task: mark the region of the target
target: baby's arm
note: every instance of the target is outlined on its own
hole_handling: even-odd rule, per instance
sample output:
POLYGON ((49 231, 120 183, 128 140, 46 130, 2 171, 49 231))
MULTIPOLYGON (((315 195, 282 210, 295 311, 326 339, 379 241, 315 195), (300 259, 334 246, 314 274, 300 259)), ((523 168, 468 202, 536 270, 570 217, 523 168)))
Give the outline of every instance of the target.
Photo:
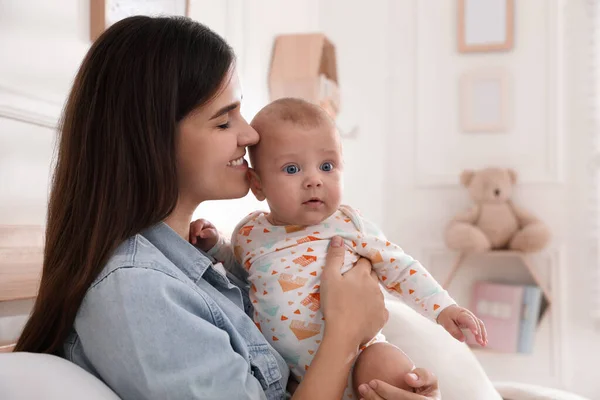
POLYGON ((225 239, 223 235, 220 235, 218 240, 214 247, 211 248, 207 253, 208 255, 213 257, 217 260, 221 262, 227 269, 231 269, 237 262, 234 254, 232 249, 232 245, 225 239))
POLYGON ((487 335, 484 324, 469 310, 459 306, 420 263, 402 251, 400 247, 389 242, 376 226, 363 218, 360 219, 363 234, 358 243, 351 242, 358 254, 370 259, 379 278, 389 292, 402 299, 410 306, 421 314, 442 325, 452 336, 461 341, 465 339, 461 329, 470 329, 479 344, 485 346, 487 342, 487 335))
POLYGON ((380 230, 373 224, 361 217, 364 232, 358 240, 350 243, 358 254, 371 260, 374 269, 385 288, 394 295, 401 298, 404 302, 423 315, 434 321, 442 310, 456 303, 442 287, 420 263, 407 254, 398 246, 388 241, 380 230))
MULTIPOLYGON (((227 270, 243 281, 247 281, 248 275, 247 271, 242 267, 236 259, 233 249, 234 247, 225 239, 224 235, 220 234, 212 224, 204 220, 196 220, 191 223, 190 232, 190 242, 194 245, 198 247, 216 260, 222 263, 227 270)), ((235 233, 232 239, 235 240, 235 233)), ((237 226, 235 231, 237 233, 237 226)))

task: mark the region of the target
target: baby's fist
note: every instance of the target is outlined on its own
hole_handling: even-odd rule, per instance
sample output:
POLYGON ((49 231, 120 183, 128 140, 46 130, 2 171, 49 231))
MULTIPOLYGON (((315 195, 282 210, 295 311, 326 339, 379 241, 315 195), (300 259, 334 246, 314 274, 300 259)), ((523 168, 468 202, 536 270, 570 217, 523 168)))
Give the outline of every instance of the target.
POLYGON ((438 315, 437 322, 445 328, 453 337, 462 342, 465 342, 465 336, 461 329, 469 329, 472 333, 477 341, 481 346, 485 346, 487 343, 487 333, 483 322, 479 319, 469 310, 455 305, 453 305, 446 308, 438 315))
POLYGON ((217 243, 219 239, 219 234, 217 230, 213 224, 203 219, 199 219, 192 222, 190 226, 190 232, 189 239, 190 243, 196 246, 202 250, 206 252, 213 248, 217 243))

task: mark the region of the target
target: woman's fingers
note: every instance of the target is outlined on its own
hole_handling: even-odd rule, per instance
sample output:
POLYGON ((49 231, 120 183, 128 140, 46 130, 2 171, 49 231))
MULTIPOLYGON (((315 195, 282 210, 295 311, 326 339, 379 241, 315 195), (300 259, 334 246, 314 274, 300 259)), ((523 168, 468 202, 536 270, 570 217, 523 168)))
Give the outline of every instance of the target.
POLYGON ((389 314, 385 308, 384 297, 377 282, 369 278, 372 267, 370 261, 361 258, 350 270, 342 275, 342 268, 346 251, 346 247, 340 237, 333 237, 328 251, 325 268, 322 273, 320 290, 321 296, 321 307, 326 321, 325 331, 346 336, 356 341, 356 345, 361 345, 371 340, 384 325, 389 314), (355 296, 358 292, 362 296, 355 296))
POLYGON ((438 381, 436 376, 428 370, 423 368, 417 368, 405 375, 405 380, 407 384, 414 388, 425 388, 429 386, 437 389, 438 385, 438 381))
POLYGON ((342 238, 338 236, 335 236, 331 239, 329 248, 326 256, 326 260, 324 269, 322 273, 322 280, 333 279, 337 279, 341 278, 341 269, 344 263, 345 251, 342 238))
POLYGON ((370 274, 370 275, 372 279, 376 281, 377 282, 379 282, 379 279, 376 273, 372 268, 370 274))
POLYGON ((368 400, 387 400, 378 395, 370 386, 366 384, 361 384, 358 389, 361 399, 368 400))
POLYGON ((373 380, 368 385, 364 384, 359 387, 359 394, 366 400, 380 400, 378 399, 387 400, 420 400, 425 398, 420 395, 391 385, 385 382, 378 380, 373 380), (360 391, 362 387, 363 391, 360 391))
POLYGON ((360 273, 365 274, 365 275, 374 273, 372 269, 372 265, 370 261, 368 259, 361 257, 355 264, 353 268, 353 270, 358 271, 354 273, 360 273))

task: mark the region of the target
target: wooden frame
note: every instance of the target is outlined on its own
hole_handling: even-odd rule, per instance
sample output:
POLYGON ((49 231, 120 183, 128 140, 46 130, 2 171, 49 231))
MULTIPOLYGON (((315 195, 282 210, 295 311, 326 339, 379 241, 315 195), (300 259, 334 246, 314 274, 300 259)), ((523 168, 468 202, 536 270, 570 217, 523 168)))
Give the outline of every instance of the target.
POLYGON ((512 49, 514 44, 514 21, 515 5, 514 0, 457 0, 457 29, 458 51, 462 53, 498 51, 506 51, 512 49))
POLYGON ((43 244, 44 226, 36 226, 0 225, 0 302, 36 298, 42 268, 43 258, 43 244))
MULTIPOLYGON (((338 79, 336 49, 334 44, 323 33, 299 33, 297 34, 285 34, 277 36, 274 44, 269 73, 269 96, 271 101, 286 97, 298 97, 319 105, 337 122, 341 108, 340 87, 338 79)), ((346 139, 358 137, 358 127, 354 126, 349 130, 341 128, 336 122, 337 127, 341 137, 346 139)))
MULTIPOLYGON (((43 244, 44 226, 34 226, 0 225, 0 308, 3 302, 36 298, 42 271, 43 257, 43 244)), ((15 338, 2 338, 10 341, 0 341, 0 354, 13 351, 15 338)))
POLYGON ((335 45, 322 33, 286 34, 277 36, 274 44, 269 74, 269 93, 271 102, 283 97, 298 97, 320 105, 327 110, 334 119, 339 111, 340 103, 336 53, 335 45))
POLYGON ((41 274, 43 258, 42 250, 35 248, 11 249, 0 248, 0 254, 3 259, 0 263, 0 302, 35 298, 37 294, 41 274))
MULTIPOLYGON (((116 2, 126 2, 131 3, 136 1, 142 6, 152 3, 156 3, 160 1, 164 3, 172 3, 178 0, 90 0, 90 38, 93 43, 104 31, 109 25, 109 21, 107 21, 107 13, 106 11, 107 3, 111 1, 116 2)), ((190 0, 179 0, 180 2, 184 2, 184 8, 185 10, 183 15, 189 16, 190 0)), ((142 8, 133 14, 142 15, 151 15, 155 13, 146 11, 142 8)))
POLYGON ((13 351, 16 345, 16 343, 12 343, 8 344, 0 344, 0 354, 3 353, 8 353, 13 351))
POLYGON ((511 114, 510 109, 512 91, 511 84, 508 74, 503 69, 489 69, 485 68, 465 73, 461 78, 459 83, 460 127, 463 132, 480 133, 505 132, 509 129, 511 114))

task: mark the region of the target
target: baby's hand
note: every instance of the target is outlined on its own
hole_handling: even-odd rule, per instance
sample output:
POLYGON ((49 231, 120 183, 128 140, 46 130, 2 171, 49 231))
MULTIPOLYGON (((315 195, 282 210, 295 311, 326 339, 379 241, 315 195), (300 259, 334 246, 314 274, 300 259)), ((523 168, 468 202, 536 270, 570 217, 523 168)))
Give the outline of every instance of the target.
POLYGON ((438 315, 437 322, 445 328, 453 337, 462 342, 465 342, 465 337, 461 329, 467 328, 472 332, 476 340, 481 346, 485 346, 487 343, 487 333, 483 322, 479 319, 470 311, 457 305, 453 305, 446 308, 438 315))
POLYGON ((195 245, 199 248, 204 251, 208 251, 216 245, 219 239, 219 234, 217 230, 213 224, 203 219, 199 219, 191 223, 190 228, 189 240, 191 244, 195 245))

